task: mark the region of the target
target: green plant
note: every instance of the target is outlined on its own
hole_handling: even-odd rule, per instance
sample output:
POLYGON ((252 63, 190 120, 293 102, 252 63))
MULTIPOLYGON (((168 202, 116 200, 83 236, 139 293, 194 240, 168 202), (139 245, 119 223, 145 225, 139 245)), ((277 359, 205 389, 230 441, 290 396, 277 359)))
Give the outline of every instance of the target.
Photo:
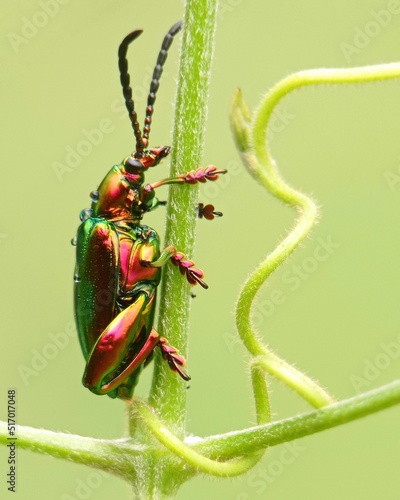
MULTIPOLYGON (((249 315, 255 295, 267 278, 294 250, 310 231, 317 217, 317 209, 312 200, 287 185, 278 172, 276 165, 265 145, 268 121, 277 103, 289 92, 302 86, 323 83, 356 83, 400 77, 400 64, 392 64, 347 70, 320 70, 300 72, 283 80, 267 94, 253 119, 238 92, 235 98, 232 113, 232 127, 244 163, 252 175, 277 197, 297 210, 299 217, 293 229, 252 275, 242 290, 237 309, 237 325, 240 336, 252 356, 251 366, 258 425, 251 428, 202 439, 187 436, 185 417, 186 393, 180 380, 156 357, 153 382, 148 402, 134 399, 130 406, 130 438, 123 440, 100 440, 34 429, 20 426, 18 430, 18 446, 108 471, 132 483, 136 494, 149 499, 172 496, 181 484, 199 472, 219 476, 231 476, 244 473, 258 461, 266 448, 357 419, 400 402, 400 381, 338 403, 316 383, 271 352, 254 332, 249 315), (316 410, 280 421, 271 422, 266 372, 278 377, 308 401, 316 410)), ((211 0, 202 2, 187 1, 180 79, 177 101, 172 163, 174 169, 178 164, 196 165, 200 163, 203 140, 208 83, 217 2, 211 0)), ((167 270, 162 288, 159 331, 184 353, 186 345, 189 299, 188 291, 174 272, 167 270), (174 302, 163 299, 173 296, 174 302)), ((168 206, 167 244, 172 242, 191 255, 194 241, 194 217, 192 208, 195 203, 195 190, 175 190, 172 186, 168 206), (180 227, 173 224, 179 211, 180 227)), ((1 427, 1 442, 6 443, 8 427, 3 423, 1 427)))

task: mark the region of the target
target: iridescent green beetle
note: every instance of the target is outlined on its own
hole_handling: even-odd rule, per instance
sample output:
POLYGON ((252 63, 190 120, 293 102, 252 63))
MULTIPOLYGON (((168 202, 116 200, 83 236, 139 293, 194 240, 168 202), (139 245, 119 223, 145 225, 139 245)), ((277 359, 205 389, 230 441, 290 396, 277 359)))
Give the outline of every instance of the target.
MULTIPOLYGON (((96 394, 125 399, 131 398, 140 371, 151 358, 154 347, 159 346, 170 368, 187 381, 191 378, 184 372, 185 360, 153 327, 157 288, 161 277, 161 268, 169 261, 178 266, 180 271, 192 285, 200 284, 204 289, 203 272, 171 245, 161 251, 159 237, 155 230, 140 223, 144 214, 165 203, 155 198, 155 189, 166 184, 195 184, 199 182, 213 181, 227 171, 218 169, 213 165, 150 184, 145 184, 144 174, 148 168, 155 166, 170 153, 170 147, 165 146, 147 149, 155 99, 168 50, 176 34, 180 31, 182 25, 180 21, 170 29, 163 42, 154 71, 147 104, 144 129, 141 133, 134 107, 126 57, 128 45, 141 34, 141 30, 133 31, 122 41, 118 52, 120 76, 125 101, 136 140, 136 151, 110 170, 96 191, 91 193, 92 203, 91 208, 82 211, 80 224, 74 243, 76 247, 75 292, 75 313, 80 343, 86 362, 83 384, 96 394)), ((210 219, 223 214, 214 211, 214 206, 199 204, 199 216, 210 219)))

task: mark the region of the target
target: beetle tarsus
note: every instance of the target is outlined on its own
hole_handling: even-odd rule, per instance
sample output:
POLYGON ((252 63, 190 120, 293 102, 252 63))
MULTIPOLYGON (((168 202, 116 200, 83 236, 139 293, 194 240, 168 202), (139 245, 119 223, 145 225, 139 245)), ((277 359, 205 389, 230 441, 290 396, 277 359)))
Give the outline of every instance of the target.
POLYGON ((197 213, 198 211, 198 216, 200 219, 204 217, 207 220, 212 220, 216 217, 222 217, 223 213, 219 211, 215 211, 215 207, 211 204, 204 205, 203 203, 199 203, 198 206, 197 213))
POLYGON ((186 382, 192 379, 182 368, 182 367, 186 366, 186 361, 184 357, 180 355, 178 350, 174 347, 168 344, 168 340, 161 336, 159 340, 159 345, 161 349, 163 358, 167 361, 169 366, 171 370, 177 372, 186 382))
POLYGON ((194 262, 191 260, 185 260, 185 255, 181 252, 176 252, 176 254, 171 257, 171 261, 174 265, 178 266, 180 271, 182 275, 186 275, 187 281, 192 285, 200 284, 204 289, 208 289, 208 285, 203 281, 204 274, 202 270, 198 268, 194 267, 194 262))
POLYGON ((210 165, 206 167, 200 167, 196 170, 193 170, 185 174, 180 175, 179 178, 185 183, 191 184, 195 184, 199 182, 204 183, 208 180, 210 181, 214 181, 218 179, 220 175, 227 173, 227 169, 219 169, 214 165, 210 165))

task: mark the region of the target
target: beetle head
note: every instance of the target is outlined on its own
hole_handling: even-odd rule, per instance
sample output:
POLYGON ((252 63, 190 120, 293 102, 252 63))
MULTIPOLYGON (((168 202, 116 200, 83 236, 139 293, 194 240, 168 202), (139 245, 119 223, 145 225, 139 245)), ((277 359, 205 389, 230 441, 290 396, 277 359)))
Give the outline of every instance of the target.
POLYGON ((134 174, 145 171, 150 167, 153 167, 159 164, 162 159, 169 155, 171 149, 168 145, 156 148, 150 149, 146 149, 142 152, 133 154, 124 161, 124 165, 127 172, 134 174))

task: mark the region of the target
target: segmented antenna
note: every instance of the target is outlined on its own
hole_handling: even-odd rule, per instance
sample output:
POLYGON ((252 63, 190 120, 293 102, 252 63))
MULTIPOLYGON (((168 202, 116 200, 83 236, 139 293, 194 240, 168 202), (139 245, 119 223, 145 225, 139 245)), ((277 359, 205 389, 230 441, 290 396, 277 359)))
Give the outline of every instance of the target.
POLYGON ((154 69, 146 109, 146 114, 143 131, 143 137, 142 142, 147 145, 149 137, 152 119, 153 108, 156 98, 156 94, 159 87, 159 81, 163 71, 163 67, 167 59, 168 51, 172 43, 174 36, 182 29, 182 21, 179 21, 171 27, 164 39, 158 57, 156 65, 154 69))
POLYGON ((129 115, 136 140, 136 149, 138 153, 142 152, 145 146, 138 121, 136 112, 134 108, 134 102, 132 98, 132 90, 130 86, 130 76, 128 72, 128 63, 126 56, 129 44, 142 34, 142 30, 136 30, 126 36, 120 44, 118 52, 118 60, 120 75, 120 79, 126 106, 129 115))
POLYGON ((137 114, 134 108, 134 102, 132 98, 132 90, 130 86, 130 76, 128 72, 128 62, 126 58, 128 47, 142 32, 142 30, 137 30, 127 35, 119 46, 118 55, 118 60, 120 75, 120 79, 126 106, 129 115, 136 140, 136 153, 140 156, 144 149, 148 144, 149 135, 152 121, 153 107, 159 86, 159 81, 163 71, 163 67, 167 58, 168 52, 174 37, 180 30, 182 26, 182 20, 173 25, 165 37, 163 41, 153 73, 147 104, 145 121, 142 135, 137 118, 137 114))

